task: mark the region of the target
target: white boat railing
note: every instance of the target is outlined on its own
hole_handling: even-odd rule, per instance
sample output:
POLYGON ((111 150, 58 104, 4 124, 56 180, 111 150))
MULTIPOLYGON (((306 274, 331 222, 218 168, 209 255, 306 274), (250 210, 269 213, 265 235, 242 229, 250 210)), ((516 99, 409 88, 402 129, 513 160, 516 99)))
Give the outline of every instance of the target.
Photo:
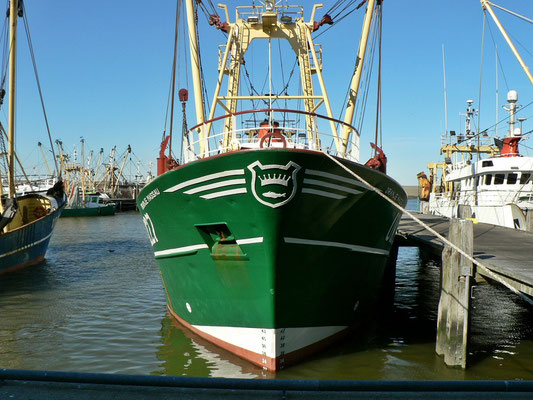
POLYGON ((519 204, 521 208, 533 208, 533 194, 532 190, 518 191, 489 190, 481 189, 477 191, 473 190, 462 190, 451 193, 432 193, 434 200, 437 204, 449 206, 455 206, 459 204, 471 205, 490 206, 503 205, 512 203, 519 204))
MULTIPOLYGON (((238 129, 226 130, 224 126, 224 121, 231 117, 233 127, 237 126, 237 117, 260 112, 264 114, 265 110, 257 110, 225 115, 203 123, 191 128, 184 137, 183 146, 185 163, 199 159, 233 151, 244 150, 251 150, 265 148, 282 148, 324 151, 329 154, 357 162, 359 161, 359 134, 355 128, 342 122, 327 117, 301 111, 268 109, 267 112, 277 112, 285 117, 279 121, 287 121, 281 125, 277 124, 273 118, 266 124, 256 121, 250 126, 238 129), (328 132, 320 131, 318 125, 319 120, 326 120, 323 128, 328 130, 330 121, 342 126, 347 126, 351 133, 346 153, 337 152, 336 141, 340 143, 341 139, 328 132), (202 140, 199 136, 197 131, 201 126, 207 131, 207 127, 212 125, 214 131, 214 122, 218 122, 220 126, 220 132, 210 134, 207 138, 202 140), (315 124, 311 130, 304 126, 307 115, 315 118, 315 124), (296 118, 289 120, 290 114, 296 114, 296 118), (303 114, 303 121, 298 121, 299 114, 303 114), (200 151, 203 144, 204 152, 200 151)), ((249 123, 253 121, 245 121, 249 123)))

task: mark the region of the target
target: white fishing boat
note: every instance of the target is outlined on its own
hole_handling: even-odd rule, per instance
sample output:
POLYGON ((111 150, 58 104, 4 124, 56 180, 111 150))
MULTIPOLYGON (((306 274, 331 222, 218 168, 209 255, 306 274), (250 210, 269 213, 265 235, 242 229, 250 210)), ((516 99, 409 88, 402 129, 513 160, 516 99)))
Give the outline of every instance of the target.
POLYGON ((430 174, 428 179, 424 173, 419 174, 420 186, 425 189, 421 196, 422 211, 451 218, 473 218, 477 221, 522 230, 527 230, 533 215, 533 157, 522 156, 519 150, 519 142, 524 139, 515 117, 517 108, 518 94, 513 90, 508 93, 509 129, 506 135, 502 140, 485 135, 477 135, 471 130, 472 117, 475 111, 469 99, 467 108, 465 130, 464 134, 455 134, 444 136, 441 151, 445 158, 444 163, 429 163, 430 174), (479 155, 486 156, 476 161, 479 155))
MULTIPOLYGON (((473 130, 473 117, 479 111, 474 109, 472 100, 468 100, 463 133, 447 132, 441 138, 441 153, 444 157, 444 162, 428 163, 429 177, 423 172, 418 174, 420 190, 421 211, 451 218, 471 218, 476 221, 522 230, 533 230, 533 157, 525 156, 519 150, 520 143, 528 139, 527 135, 523 135, 522 126, 526 118, 518 118, 517 114, 521 107, 518 102, 518 91, 510 90, 507 95, 507 105, 503 107, 508 113, 508 128, 503 139, 496 135, 490 136, 487 130, 473 130)), ((510 38, 494 12, 493 7, 497 7, 523 19, 524 17, 503 8, 487 0, 480 0, 483 10, 491 16, 532 85, 533 77, 510 38)))

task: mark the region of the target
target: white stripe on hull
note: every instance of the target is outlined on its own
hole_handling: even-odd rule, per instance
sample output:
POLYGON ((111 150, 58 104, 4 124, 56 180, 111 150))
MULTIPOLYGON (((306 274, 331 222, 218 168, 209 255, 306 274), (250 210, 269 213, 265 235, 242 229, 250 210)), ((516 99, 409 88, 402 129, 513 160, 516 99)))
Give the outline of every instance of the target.
POLYGON ((302 193, 312 194, 330 198, 336 199, 338 200, 346 198, 346 196, 335 193, 314 189, 308 188, 302 188, 302 193))
POLYGON ((344 186, 314 179, 305 178, 303 182, 303 184, 313 185, 325 187, 332 189, 357 195, 363 193, 359 190, 354 189, 344 186))
POLYGON ((311 175, 318 176, 331 179, 350 184, 367 189, 370 189, 367 185, 362 182, 358 181, 354 179, 348 178, 338 175, 325 172, 317 170, 306 169, 305 172, 306 175, 311 175))
POLYGON ((330 337, 344 330, 347 326, 304 327, 298 328, 287 328, 269 329, 219 326, 211 326, 193 325, 194 328, 236 347, 241 348, 271 358, 276 358, 301 349, 314 344, 322 340, 330 337))
POLYGON ((245 188, 237 188, 239 189, 234 189, 208 194, 200 196, 202 198, 207 199, 211 199, 215 198, 222 197, 239 194, 243 194, 247 193, 247 189, 245 188))
POLYGON ((23 250, 25 250, 43 242, 44 241, 50 238, 53 232, 52 232, 45 237, 39 240, 25 246, 19 248, 15 250, 2 254, 0 254, 0 258, 1 258, 14 254, 23 250))
POLYGON ((229 179, 231 180, 227 180, 215 183, 202 186, 185 191, 184 193, 189 195, 204 191, 206 191, 223 187, 235 185, 245 185, 246 183, 245 179, 229 179))
POLYGON ((337 242, 324 241, 304 239, 298 238, 284 237, 285 243, 298 244, 317 246, 323 246, 344 248, 348 250, 359 252, 384 255, 389 255, 389 251, 377 248, 373 248, 369 247, 343 243, 337 242))
MULTIPOLYGON (((208 249, 208 244, 196 244, 192 245, 164 250, 154 252, 155 257, 168 256, 177 256, 199 250, 204 249, 208 249)), ((249 238, 236 240, 237 244, 242 245, 259 243, 263 243, 263 237, 257 237, 253 238, 249 238)))
POLYGON ((211 180, 231 176, 236 176, 245 174, 243 169, 238 169, 236 170, 232 170, 215 173, 197 178, 192 179, 181 183, 164 190, 164 192, 174 192, 186 187, 211 180))

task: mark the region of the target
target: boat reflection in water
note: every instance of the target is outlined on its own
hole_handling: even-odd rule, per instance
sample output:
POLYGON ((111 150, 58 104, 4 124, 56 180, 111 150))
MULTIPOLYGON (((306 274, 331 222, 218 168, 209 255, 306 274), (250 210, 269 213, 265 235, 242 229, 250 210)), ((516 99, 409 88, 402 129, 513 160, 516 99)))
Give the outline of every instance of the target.
POLYGON ((168 376, 214 377, 249 378, 275 378, 275 373, 264 370, 201 338, 175 320, 168 312, 161 322, 161 345, 158 349, 157 358, 162 362, 161 369, 154 372, 154 374, 168 376))

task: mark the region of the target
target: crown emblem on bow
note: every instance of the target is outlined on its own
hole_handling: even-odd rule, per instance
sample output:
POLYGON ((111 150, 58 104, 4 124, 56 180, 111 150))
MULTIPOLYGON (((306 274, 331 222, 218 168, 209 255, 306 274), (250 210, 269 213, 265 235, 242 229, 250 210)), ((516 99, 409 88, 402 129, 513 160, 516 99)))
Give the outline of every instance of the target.
POLYGON ((257 176, 261 183, 261 186, 271 185, 272 184, 276 184, 281 185, 287 187, 291 177, 290 175, 280 174, 268 174, 261 176, 257 176))

